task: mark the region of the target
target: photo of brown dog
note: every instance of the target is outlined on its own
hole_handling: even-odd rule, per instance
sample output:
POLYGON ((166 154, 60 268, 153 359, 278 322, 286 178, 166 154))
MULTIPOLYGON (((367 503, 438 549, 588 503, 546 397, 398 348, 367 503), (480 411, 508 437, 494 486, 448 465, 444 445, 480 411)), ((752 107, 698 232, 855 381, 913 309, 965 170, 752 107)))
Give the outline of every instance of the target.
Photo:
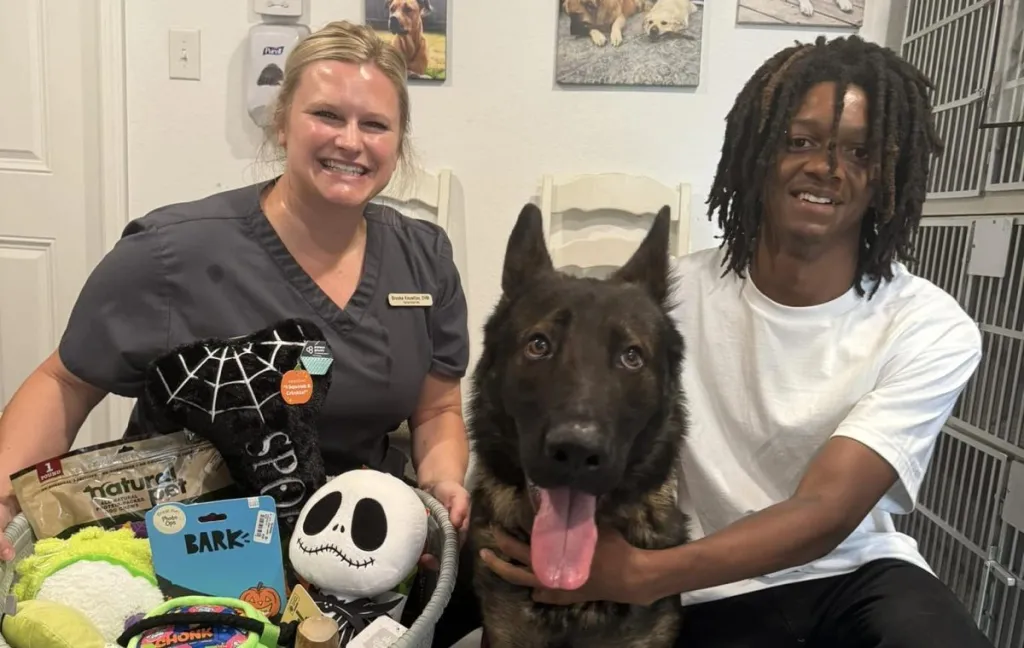
POLYGON ((365 0, 365 21, 379 36, 403 54, 408 70, 408 78, 443 81, 446 77, 447 31, 447 10, 448 0, 365 0))
POLYGON ((704 0, 558 0, 558 18, 556 68, 556 81, 562 84, 693 87, 699 84, 702 47, 704 0))

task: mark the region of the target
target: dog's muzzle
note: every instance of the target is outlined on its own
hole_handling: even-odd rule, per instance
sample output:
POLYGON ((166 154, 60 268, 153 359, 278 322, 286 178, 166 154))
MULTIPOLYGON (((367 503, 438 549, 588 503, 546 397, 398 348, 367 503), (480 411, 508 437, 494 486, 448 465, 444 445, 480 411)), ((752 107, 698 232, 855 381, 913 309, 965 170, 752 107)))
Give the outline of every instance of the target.
POLYGON ((577 36, 587 36, 589 33, 591 28, 589 24, 584 20, 580 14, 570 14, 570 35, 577 36))
POLYGON ((388 27, 390 32, 394 34, 401 35, 407 33, 401 22, 397 17, 392 15, 389 19, 388 27))

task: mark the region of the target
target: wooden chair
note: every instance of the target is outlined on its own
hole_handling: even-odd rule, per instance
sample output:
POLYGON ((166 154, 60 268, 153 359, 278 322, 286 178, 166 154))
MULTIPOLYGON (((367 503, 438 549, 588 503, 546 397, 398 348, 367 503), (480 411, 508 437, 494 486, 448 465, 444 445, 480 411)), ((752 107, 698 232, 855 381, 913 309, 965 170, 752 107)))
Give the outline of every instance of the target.
POLYGON ((556 267, 575 267, 581 269, 621 265, 632 255, 646 231, 646 227, 628 237, 621 225, 623 214, 628 221, 654 215, 665 205, 670 206, 672 225, 671 255, 677 257, 688 253, 690 244, 690 207, 691 191, 688 183, 668 186, 649 177, 619 173, 599 173, 559 179, 552 175, 543 176, 540 205, 544 218, 545 235, 556 267), (567 214, 582 213, 588 229, 596 225, 606 236, 574 239, 567 236, 567 214), (560 227, 554 227, 557 219, 560 227))

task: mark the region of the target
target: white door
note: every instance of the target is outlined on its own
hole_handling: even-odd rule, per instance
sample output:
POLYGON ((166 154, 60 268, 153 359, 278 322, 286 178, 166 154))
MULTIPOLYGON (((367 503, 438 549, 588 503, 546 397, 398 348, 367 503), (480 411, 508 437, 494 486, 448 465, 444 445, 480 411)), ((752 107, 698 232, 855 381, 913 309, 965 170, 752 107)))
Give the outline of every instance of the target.
MULTIPOLYGON (((4 72, 0 89, 0 411, 26 377, 56 348, 81 285, 106 248, 97 182, 102 161, 99 143, 98 64, 99 41, 96 31, 98 4, 92 0, 26 0, 4 3, 0 23, 0 60, 4 72)), ((93 444, 113 438, 109 397, 91 414, 74 445, 93 444)))

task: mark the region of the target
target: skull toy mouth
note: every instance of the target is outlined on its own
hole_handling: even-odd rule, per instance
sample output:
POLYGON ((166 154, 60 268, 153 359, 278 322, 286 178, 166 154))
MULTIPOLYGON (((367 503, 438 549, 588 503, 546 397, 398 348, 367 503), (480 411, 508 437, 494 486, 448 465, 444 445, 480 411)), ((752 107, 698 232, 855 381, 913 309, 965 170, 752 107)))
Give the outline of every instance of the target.
POLYGON ((299 549, 305 553, 311 555, 323 552, 329 552, 338 557, 341 561, 350 566, 357 569, 371 567, 375 562, 371 556, 363 560, 352 559, 337 547, 331 544, 325 544, 315 547, 307 547, 300 537, 296 543, 299 549))

